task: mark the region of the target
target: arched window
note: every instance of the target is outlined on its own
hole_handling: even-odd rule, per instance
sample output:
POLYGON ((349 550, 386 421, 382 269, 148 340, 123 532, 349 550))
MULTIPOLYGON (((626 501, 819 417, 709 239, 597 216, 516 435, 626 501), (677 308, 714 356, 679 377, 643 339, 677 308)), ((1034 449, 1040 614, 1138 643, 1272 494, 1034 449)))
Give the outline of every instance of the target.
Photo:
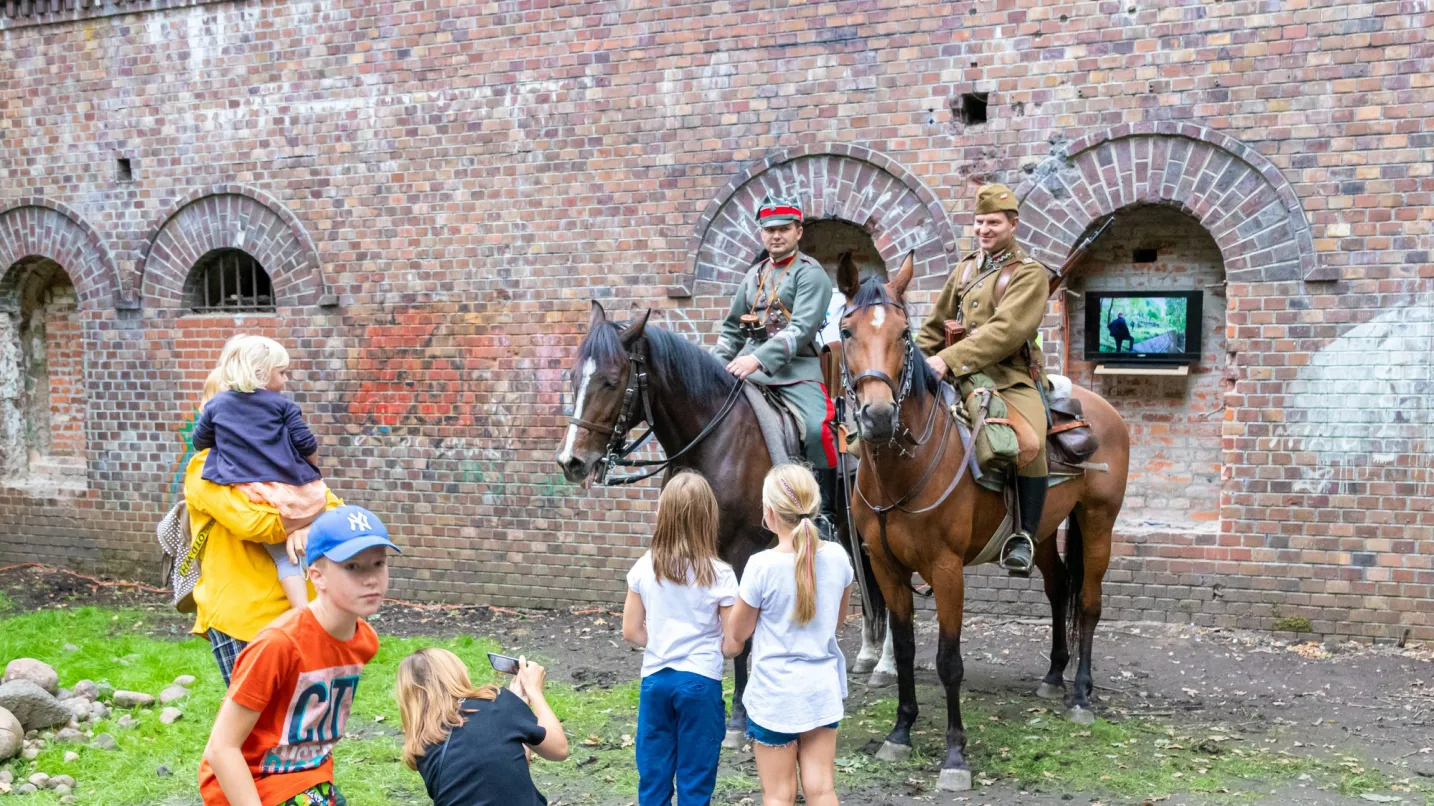
POLYGON ((192 268, 186 290, 186 295, 190 308, 199 313, 218 312, 271 312, 275 309, 271 278, 256 259, 239 249, 216 249, 204 255, 192 268))

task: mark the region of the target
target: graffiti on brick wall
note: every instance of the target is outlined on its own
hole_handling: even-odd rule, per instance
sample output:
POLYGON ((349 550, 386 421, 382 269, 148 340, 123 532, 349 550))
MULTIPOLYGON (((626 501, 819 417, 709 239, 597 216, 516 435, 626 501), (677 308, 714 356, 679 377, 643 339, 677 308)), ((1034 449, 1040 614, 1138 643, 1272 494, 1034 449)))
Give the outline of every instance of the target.
POLYGON ((185 473, 189 462, 196 452, 193 445, 193 432, 201 411, 200 407, 195 407, 182 423, 178 424, 174 429, 179 445, 176 458, 170 470, 172 496, 176 500, 183 495, 183 489, 185 473))
POLYGON ((1274 441, 1274 450, 1292 452, 1302 472, 1292 487, 1296 493, 1330 495, 1359 494, 1369 482, 1398 482, 1428 477, 1430 449, 1434 449, 1434 300, 1427 299, 1391 310, 1353 328, 1314 354, 1289 387, 1288 421, 1274 441))
MULTIPOLYGON (((351 444, 386 449, 416 448, 426 455, 421 480, 443 484, 477 486, 490 501, 510 496, 561 497, 572 493, 552 462, 516 458, 545 446, 546 431, 536 423, 566 405, 567 391, 561 370, 530 366, 501 324, 505 312, 491 312, 466 303, 447 310, 437 306, 392 309, 383 322, 367 325, 347 357, 343 388, 352 390, 343 410, 359 431, 351 444)), ((538 353, 556 349, 540 346, 538 353)))

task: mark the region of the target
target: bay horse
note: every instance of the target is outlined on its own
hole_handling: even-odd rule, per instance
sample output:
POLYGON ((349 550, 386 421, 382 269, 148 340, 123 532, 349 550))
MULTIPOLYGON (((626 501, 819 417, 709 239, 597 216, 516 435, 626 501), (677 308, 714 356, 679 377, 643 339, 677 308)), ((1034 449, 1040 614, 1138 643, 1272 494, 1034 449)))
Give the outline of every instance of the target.
MULTIPOLYGON (((947 697, 946 753, 939 779, 940 790, 963 791, 970 788, 971 775, 964 754, 966 738, 959 705, 963 666, 960 650, 966 564, 976 559, 1006 515, 1005 497, 978 485, 967 472, 971 431, 947 409, 960 396, 930 371, 913 339, 904 296, 914 273, 910 254, 888 283, 872 277, 862 285, 854 263, 842 260, 837 284, 848 300, 840 321, 845 381, 861 439, 860 463, 852 499, 854 524, 869 546, 869 560, 889 612, 889 630, 895 653, 899 701, 895 725, 877 756, 883 760, 898 760, 911 753, 911 730, 918 711, 915 688, 912 571, 918 573, 933 588, 939 625, 936 668, 947 697)), ((1037 535, 1036 560, 1052 610, 1050 667, 1036 694, 1048 699, 1065 698, 1064 672, 1070 658, 1069 643, 1078 642, 1078 665, 1067 716, 1082 725, 1092 722, 1092 643, 1101 610, 1101 584, 1110 559, 1113 527, 1123 502, 1129 461, 1129 433, 1116 410, 1094 392, 1073 387, 1101 446, 1089 462, 1108 465, 1105 472, 1091 470, 1051 488, 1037 535), (1058 554, 1054 534, 1064 520, 1067 526, 1065 558, 1058 554)))
MULTIPOLYGON (((587 486, 603 477, 636 447, 626 443, 626 435, 645 420, 668 458, 651 469, 621 481, 664 473, 664 482, 681 469, 697 470, 709 481, 719 503, 719 555, 740 577, 751 555, 770 546, 775 536, 761 527, 761 488, 772 463, 757 417, 737 381, 713 355, 682 338, 649 322, 650 309, 626 324, 610 321, 600 303, 593 301, 588 331, 573 367, 574 411, 557 461, 568 481, 587 486)), ((735 693, 724 746, 737 747, 746 728, 746 713, 741 701, 748 677, 749 644, 735 660, 735 693)), ((845 535, 845 512, 839 512, 838 533, 845 535)), ((881 635, 869 623, 863 636, 881 635)), ((877 588, 866 564, 868 589, 877 588)), ((854 559, 860 558, 852 545, 847 546, 854 559)))

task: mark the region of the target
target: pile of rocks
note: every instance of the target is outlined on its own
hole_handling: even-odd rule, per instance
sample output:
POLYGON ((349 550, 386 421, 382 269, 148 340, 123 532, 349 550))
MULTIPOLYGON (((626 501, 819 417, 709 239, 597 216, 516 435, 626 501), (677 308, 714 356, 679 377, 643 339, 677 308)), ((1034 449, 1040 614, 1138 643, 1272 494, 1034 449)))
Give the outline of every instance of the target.
MULTIPOLYGON (((189 695, 189 687, 196 683, 193 676, 183 674, 156 696, 140 692, 116 690, 106 684, 82 680, 69 690, 58 687, 58 675, 53 667, 34 659, 23 658, 9 661, 0 682, 0 763, 17 755, 27 761, 33 760, 50 744, 85 744, 100 750, 118 750, 118 743, 112 735, 85 729, 83 725, 111 717, 112 709, 123 710, 152 707, 157 703, 166 706, 160 714, 160 723, 168 725, 182 718, 183 713, 176 704, 189 695)), ((0 771, 0 795, 13 792, 21 795, 49 788, 59 795, 62 803, 73 802, 74 779, 64 775, 53 777, 38 771, 24 781, 17 782, 10 771, 0 771)), ((121 714, 115 724, 123 730, 139 724, 133 714, 121 714)), ((65 761, 77 760, 78 754, 67 751, 65 761)))

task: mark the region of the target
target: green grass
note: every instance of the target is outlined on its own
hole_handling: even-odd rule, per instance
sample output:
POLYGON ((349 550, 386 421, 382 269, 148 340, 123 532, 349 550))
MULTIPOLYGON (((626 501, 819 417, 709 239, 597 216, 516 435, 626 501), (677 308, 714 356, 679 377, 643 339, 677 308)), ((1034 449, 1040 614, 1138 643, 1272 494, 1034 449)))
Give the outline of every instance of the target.
MULTIPOLYGON (((1153 720, 1099 721, 1086 729, 1072 724, 1042 701, 967 695, 962 704, 968 735, 967 755, 977 790, 1000 783, 1028 790, 1153 798, 1174 793, 1194 793, 1205 803, 1246 802, 1305 773, 1317 785, 1349 795, 1393 790, 1404 794, 1406 804, 1426 803, 1432 789, 1420 781, 1396 781, 1354 756, 1317 757, 1289 754, 1292 736, 1233 736, 1214 725, 1168 725, 1153 720)), ((198 678, 179 724, 161 726, 157 709, 136 709, 139 726, 125 731, 114 724, 121 712, 92 727, 118 739, 118 753, 73 745, 48 747, 34 763, 15 759, 0 765, 22 779, 37 771, 76 777, 80 803, 117 806, 198 804, 196 768, 224 689, 205 641, 187 636, 153 637, 144 612, 78 608, 0 617, 0 661, 25 655, 53 664, 66 688, 85 678, 120 688, 156 693, 182 673, 198 678), (63 761, 65 751, 79 752, 76 762, 63 761), (165 778, 155 774, 161 764, 173 773, 165 778)), ((378 655, 363 672, 346 738, 335 750, 337 782, 354 806, 428 803, 419 777, 400 762, 399 718, 391 690, 399 662, 410 652, 424 646, 446 646, 467 662, 476 683, 497 682, 485 654, 500 647, 488 638, 384 638, 378 655)), ((636 732, 638 682, 633 680, 608 689, 576 690, 557 683, 549 685, 549 698, 570 736, 571 758, 559 764, 534 759, 534 775, 543 791, 568 803, 598 800, 623 803, 636 792, 637 778, 631 740, 636 732)), ((922 713, 913 732, 915 751, 907 761, 893 765, 875 761, 868 748, 892 728, 897 703, 889 696, 847 714, 838 739, 838 786, 880 792, 932 790, 944 751, 943 696, 937 687, 918 686, 922 713)), ((726 755, 718 781, 716 802, 729 804, 758 790, 750 756, 726 755)), ((42 792, 15 804, 55 804, 54 793, 42 792)))

